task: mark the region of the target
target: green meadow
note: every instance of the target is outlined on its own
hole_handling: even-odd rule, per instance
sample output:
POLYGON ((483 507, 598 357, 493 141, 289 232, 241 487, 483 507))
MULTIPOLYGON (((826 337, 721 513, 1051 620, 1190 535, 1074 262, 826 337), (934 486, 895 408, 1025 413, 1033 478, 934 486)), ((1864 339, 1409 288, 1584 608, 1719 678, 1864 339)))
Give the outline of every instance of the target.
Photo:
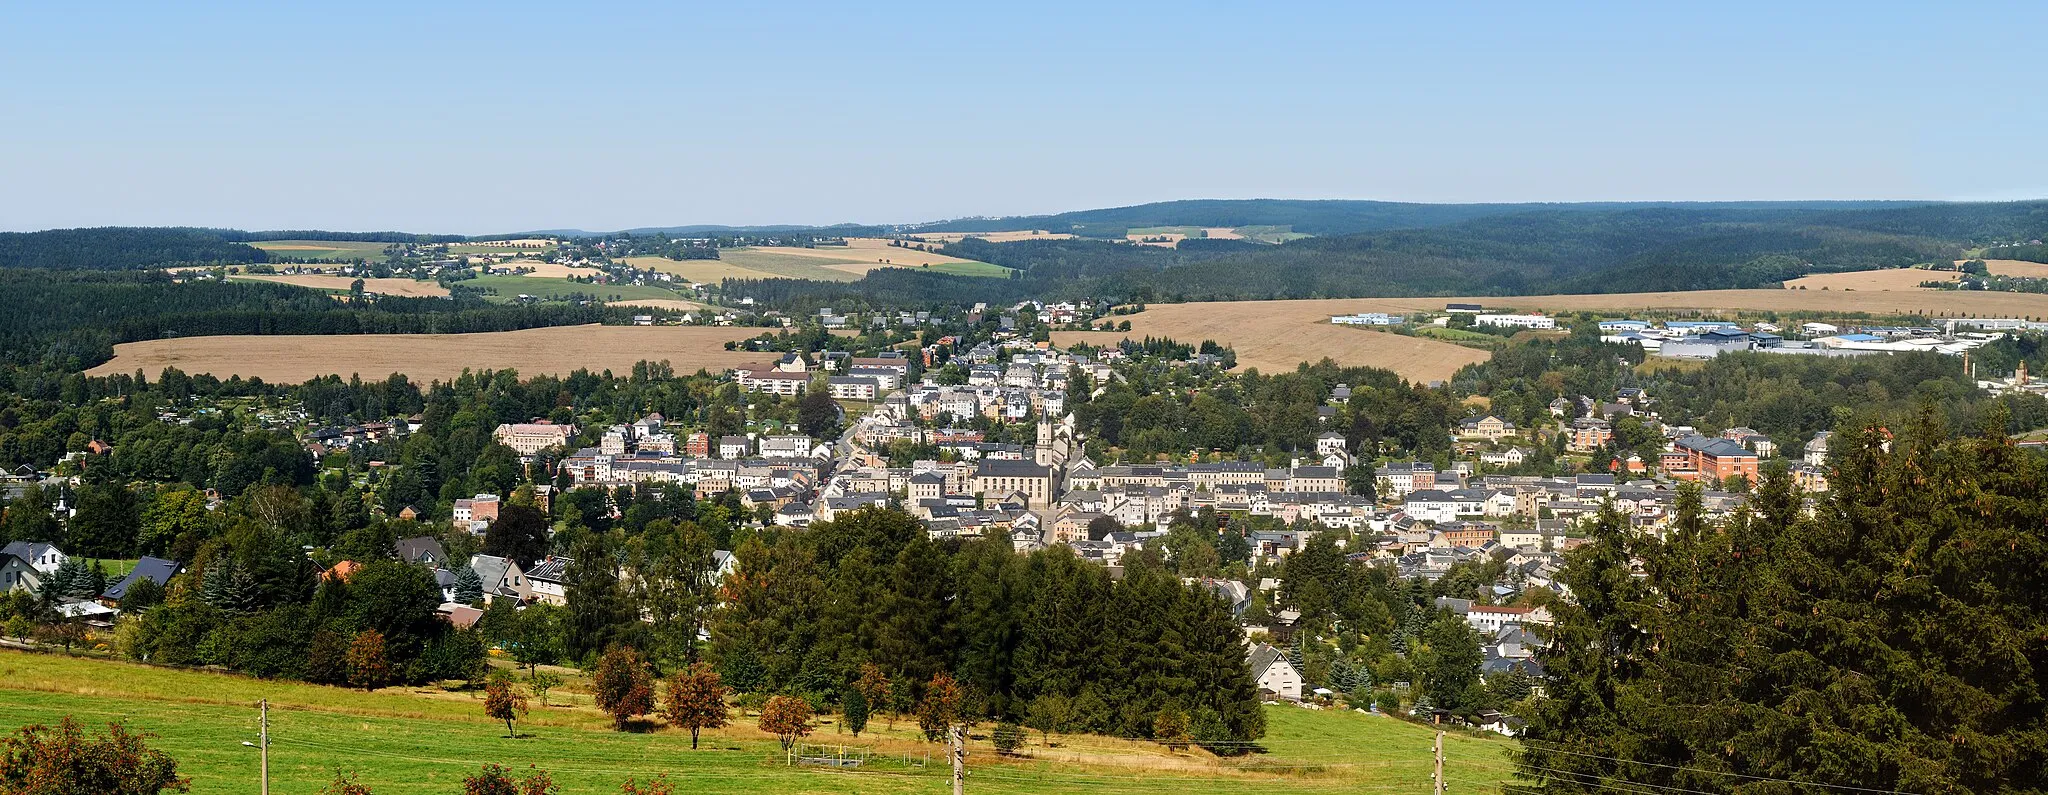
MULTIPOLYGON (((549 694, 553 707, 534 706, 514 739, 483 714, 480 694, 436 688, 389 688, 370 692, 82 657, 0 650, 0 728, 53 723, 68 715, 93 729, 115 720, 154 734, 153 746, 173 755, 199 795, 258 793, 258 752, 241 744, 257 737, 257 700, 270 700, 272 792, 314 794, 339 770, 352 771, 378 795, 457 794, 461 778, 486 763, 547 769, 568 793, 616 793, 626 779, 666 775, 682 793, 935 793, 948 791, 943 749, 916 736, 914 722, 878 715, 857 741, 827 719, 807 741, 869 754, 858 769, 841 770, 789 765, 776 740, 753 728, 753 718, 736 714, 732 727, 704 732, 702 748, 692 751, 687 734, 651 720, 620 733, 592 706, 572 671, 568 685, 549 694)), ((986 740, 990 725, 976 726, 969 754, 968 791, 1007 793, 1098 791, 1141 793, 1260 793, 1423 792, 1428 786, 1433 735, 1429 728, 1370 714, 1270 706, 1263 753, 1220 759, 1198 749, 1174 752, 1145 741, 1054 734, 1050 748, 1036 731, 1016 758, 998 757, 986 740)), ((1448 775, 1463 793, 1495 792, 1509 774, 1509 740, 1454 733, 1446 737, 1448 775)))

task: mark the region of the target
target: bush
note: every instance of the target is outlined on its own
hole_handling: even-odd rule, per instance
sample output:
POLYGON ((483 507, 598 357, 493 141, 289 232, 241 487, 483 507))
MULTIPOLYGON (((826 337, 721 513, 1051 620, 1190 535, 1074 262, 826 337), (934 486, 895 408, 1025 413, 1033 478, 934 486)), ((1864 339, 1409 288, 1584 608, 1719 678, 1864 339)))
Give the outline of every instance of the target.
POLYGON ((1012 755, 1023 746, 1025 739, 1023 728, 1013 722, 1005 721, 997 726, 992 735, 992 742, 998 754, 1007 756, 1012 755))

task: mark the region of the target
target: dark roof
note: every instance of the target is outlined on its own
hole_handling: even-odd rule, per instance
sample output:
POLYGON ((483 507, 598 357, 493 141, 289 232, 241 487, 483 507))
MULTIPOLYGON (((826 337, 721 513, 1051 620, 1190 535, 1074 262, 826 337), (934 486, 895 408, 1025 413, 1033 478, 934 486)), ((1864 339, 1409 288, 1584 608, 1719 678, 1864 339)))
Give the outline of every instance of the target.
POLYGON ((977 466, 977 476, 988 477, 1051 477, 1051 471, 1049 467, 1042 466, 1030 461, 1006 459, 982 459, 977 466))
POLYGON ((181 570, 182 566, 176 561, 144 556, 124 578, 109 588, 101 595, 105 598, 117 601, 122 598, 130 587, 141 579, 146 578, 153 581, 160 586, 164 585, 181 570))
POLYGON ((6 544, 5 548, 0 550, 0 554, 13 555, 22 559, 26 562, 34 562, 36 558, 50 551, 57 551, 53 545, 45 542, 14 541, 6 544))
POLYGON ((1731 440, 1698 436, 1680 438, 1676 443, 1680 447, 1717 457, 1754 456, 1750 451, 1731 440))
POLYGON ((430 536, 411 537, 396 541, 396 549, 400 560, 410 563, 419 563, 429 559, 436 563, 448 563, 448 555, 438 540, 430 536))
POLYGON ((1261 644, 1251 652, 1248 662, 1251 674, 1256 678, 1262 676, 1276 661, 1283 660, 1285 656, 1281 650, 1269 644, 1261 644))
POLYGON ((568 568, 573 562, 573 558, 557 556, 548 559, 538 564, 531 570, 526 572, 527 579, 548 582, 563 582, 568 568))

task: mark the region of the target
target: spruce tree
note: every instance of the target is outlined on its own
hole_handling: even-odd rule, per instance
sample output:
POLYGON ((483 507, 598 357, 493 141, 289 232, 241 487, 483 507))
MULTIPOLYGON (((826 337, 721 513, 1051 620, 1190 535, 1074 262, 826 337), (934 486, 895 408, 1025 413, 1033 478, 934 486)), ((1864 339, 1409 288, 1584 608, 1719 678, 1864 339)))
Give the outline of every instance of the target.
POLYGON ((477 573, 471 566, 465 564, 456 570, 451 590, 454 602, 466 605, 475 605, 483 601, 482 581, 477 573))

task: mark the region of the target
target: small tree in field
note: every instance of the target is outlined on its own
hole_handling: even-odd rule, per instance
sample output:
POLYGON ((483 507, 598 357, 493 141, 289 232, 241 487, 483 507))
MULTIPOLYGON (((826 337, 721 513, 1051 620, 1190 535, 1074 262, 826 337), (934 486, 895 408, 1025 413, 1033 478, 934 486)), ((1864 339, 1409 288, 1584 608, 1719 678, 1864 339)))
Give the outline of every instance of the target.
POLYGON ((956 682, 950 674, 942 672, 933 677, 928 685, 923 699, 918 702, 916 709, 920 729, 924 732, 928 741, 936 741, 945 734, 952 725, 959 721, 964 695, 956 682))
POLYGON ((122 723, 110 723, 105 737, 88 737, 73 719, 66 715, 55 729, 41 725, 26 725, 0 743, 0 792, 28 795, 68 795, 73 792, 112 795, 157 795, 163 792, 188 792, 190 780, 177 776, 176 762, 163 752, 148 748, 144 741, 150 734, 129 732, 122 723))
POLYGON ((812 711, 808 703, 802 699, 789 696, 774 696, 769 699, 762 711, 759 721, 759 728, 763 731, 777 736, 786 752, 791 749, 798 739, 809 734, 812 730, 810 723, 812 711))
POLYGON ((845 694, 842 704, 842 719, 844 727, 857 738, 869 721, 869 706, 865 695, 858 689, 851 689, 845 694))
POLYGON ((349 685, 362 688, 367 692, 383 685, 389 679, 390 667, 386 656, 384 635, 372 629, 359 632, 350 643, 345 658, 349 685))
POLYGON ((1024 729, 1015 723, 1006 721, 997 726, 991 737, 993 745, 998 754, 1006 756, 1013 754, 1024 745, 1025 737, 1024 729))
POLYGON ((489 717, 503 721, 507 727, 508 737, 517 737, 513 725, 514 719, 527 713, 528 707, 526 698, 516 687, 509 677, 502 674, 494 674, 486 686, 485 710, 489 717))
POLYGON ((690 730, 693 750, 698 747, 699 735, 702 729, 723 727, 727 722, 728 710, 724 701, 726 692, 717 673, 707 663, 699 662, 686 670, 677 672, 669 681, 662 711, 663 717, 670 725, 690 730))
POLYGON ((613 717, 616 729, 623 731, 631 718, 647 714, 653 709, 654 696, 651 679, 646 663, 638 651, 630 647, 614 646, 601 657, 592 684, 593 694, 599 708, 613 717))
POLYGON ((332 781, 320 791, 320 795, 372 795, 370 788, 356 780, 355 773, 337 770, 332 781))
POLYGON ((1046 694, 1034 699, 1030 703, 1026 713, 1026 725, 1042 732, 1042 741, 1051 746, 1050 734, 1054 732, 1064 733, 1070 730, 1073 720, 1074 710, 1072 702, 1066 696, 1059 694, 1046 694))
POLYGON ((550 690, 561 685, 562 681, 561 677, 550 672, 540 672, 536 670, 527 679, 528 686, 534 693, 544 707, 548 706, 548 694, 550 690))
POLYGON ((560 788, 546 771, 530 767, 525 777, 515 780, 507 768, 494 764, 485 764, 479 772, 465 777, 463 795, 560 795, 560 788))

